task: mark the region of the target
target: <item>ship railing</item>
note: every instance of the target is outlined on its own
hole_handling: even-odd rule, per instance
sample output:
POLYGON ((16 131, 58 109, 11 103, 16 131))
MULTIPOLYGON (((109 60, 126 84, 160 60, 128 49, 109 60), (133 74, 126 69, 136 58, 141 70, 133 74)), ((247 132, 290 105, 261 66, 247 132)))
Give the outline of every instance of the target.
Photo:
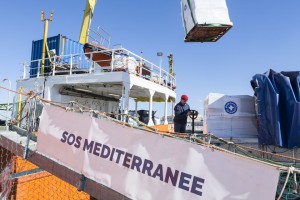
POLYGON ((44 61, 41 59, 23 63, 23 79, 33 78, 37 78, 41 76, 51 76, 66 75, 87 74, 106 73, 119 72, 126 72, 169 88, 171 89, 175 89, 176 80, 174 75, 167 72, 162 66, 158 66, 144 58, 124 48, 118 48, 112 49, 79 54, 74 54, 58 56, 56 55, 50 58, 46 58, 44 61), (104 55, 102 59, 96 59, 99 54, 104 55), (42 74, 42 70, 44 67, 44 74, 42 74))
POLYGON ((89 30, 89 42, 91 43, 100 45, 109 47, 110 45, 110 39, 111 37, 109 33, 105 30, 99 26, 98 26, 96 30, 95 30, 91 28, 89 30))
MULTIPOLYGON (((137 61, 137 65, 136 72, 137 75, 144 78, 161 85, 174 89, 176 88, 176 80, 174 75, 167 72, 162 66, 158 66, 146 59, 124 48, 119 48, 117 49, 113 49, 112 51, 112 55, 118 55, 120 51, 121 52, 128 58, 132 58, 128 60, 135 61, 133 60, 137 61)), ((114 63, 113 60, 117 56, 113 56, 112 59, 112 63, 114 63)))

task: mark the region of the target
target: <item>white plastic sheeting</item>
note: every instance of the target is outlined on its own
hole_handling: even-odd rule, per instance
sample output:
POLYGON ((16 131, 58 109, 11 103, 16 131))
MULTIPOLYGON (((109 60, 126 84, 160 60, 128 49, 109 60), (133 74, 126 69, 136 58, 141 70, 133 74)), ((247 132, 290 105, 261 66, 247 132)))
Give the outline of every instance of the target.
POLYGON ((195 25, 200 24, 210 24, 233 25, 229 17, 227 5, 225 0, 181 0, 182 17, 183 23, 186 33, 187 34, 195 25))
POLYGON ((219 137, 226 138, 248 138, 257 137, 257 127, 254 97, 246 95, 240 95, 230 96, 222 94, 214 93, 210 93, 205 100, 204 105, 204 133, 211 133, 219 137))
POLYGON ((135 72, 137 65, 138 67, 138 63, 134 57, 127 56, 121 55, 116 55, 114 58, 114 69, 123 69, 128 70, 129 73, 136 73, 136 70, 135 72))

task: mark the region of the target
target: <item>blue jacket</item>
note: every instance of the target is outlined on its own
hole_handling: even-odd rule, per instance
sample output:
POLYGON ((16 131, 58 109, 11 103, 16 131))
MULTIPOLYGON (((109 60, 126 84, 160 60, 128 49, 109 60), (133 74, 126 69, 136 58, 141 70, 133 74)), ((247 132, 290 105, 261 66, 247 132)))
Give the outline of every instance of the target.
POLYGON ((187 115, 190 110, 190 108, 188 104, 186 103, 184 106, 180 101, 174 108, 175 113, 174 122, 174 123, 185 124, 187 123, 187 115))

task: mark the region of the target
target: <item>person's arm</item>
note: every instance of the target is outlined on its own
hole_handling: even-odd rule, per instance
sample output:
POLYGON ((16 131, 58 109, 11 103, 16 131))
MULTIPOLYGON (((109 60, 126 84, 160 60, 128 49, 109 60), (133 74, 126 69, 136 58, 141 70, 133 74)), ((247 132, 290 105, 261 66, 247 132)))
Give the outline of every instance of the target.
POLYGON ((187 107, 187 115, 189 115, 191 111, 189 105, 187 105, 188 109, 187 107))
POLYGON ((183 119, 187 117, 188 111, 186 110, 182 112, 182 109, 180 109, 180 106, 176 105, 174 109, 176 118, 181 119, 183 119))

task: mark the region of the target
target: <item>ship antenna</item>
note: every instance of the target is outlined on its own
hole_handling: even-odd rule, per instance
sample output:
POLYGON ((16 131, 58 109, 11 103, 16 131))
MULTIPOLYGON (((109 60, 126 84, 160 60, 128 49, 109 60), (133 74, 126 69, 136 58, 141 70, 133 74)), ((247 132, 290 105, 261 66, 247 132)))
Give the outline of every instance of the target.
POLYGON ((49 19, 45 19, 45 13, 43 10, 41 13, 41 21, 44 22, 44 32, 42 52, 42 60, 41 75, 44 76, 45 66, 45 61, 46 53, 50 52, 49 51, 47 43, 48 27, 48 22, 53 20, 53 16, 54 12, 52 11, 51 11, 49 19))

